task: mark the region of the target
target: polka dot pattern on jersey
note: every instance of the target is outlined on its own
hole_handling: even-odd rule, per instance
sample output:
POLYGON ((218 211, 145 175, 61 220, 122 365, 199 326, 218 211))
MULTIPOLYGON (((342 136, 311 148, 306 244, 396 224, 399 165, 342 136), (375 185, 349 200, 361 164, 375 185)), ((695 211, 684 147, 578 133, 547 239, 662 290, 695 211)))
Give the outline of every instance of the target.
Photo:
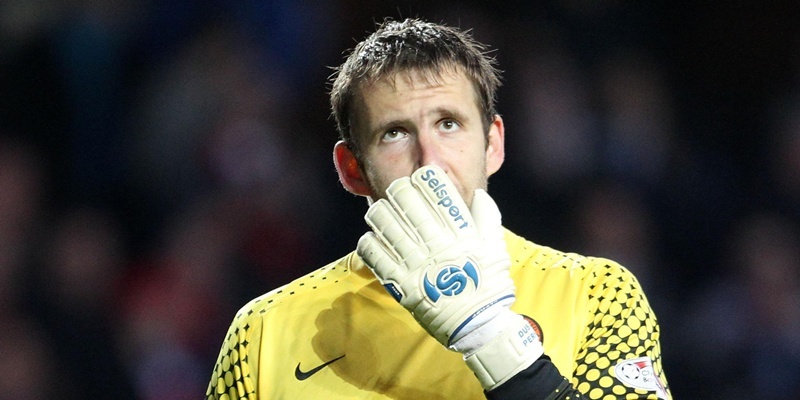
POLYGON ((590 315, 594 317, 588 324, 585 337, 576 361, 572 383, 576 388, 590 399, 596 400, 617 399, 658 399, 657 392, 635 387, 622 381, 615 376, 615 368, 620 362, 645 356, 652 360, 652 368, 656 376, 648 379, 657 379, 667 390, 661 365, 661 351, 658 343, 659 333, 657 321, 636 278, 624 268, 614 264, 609 264, 590 273, 587 277, 590 315))

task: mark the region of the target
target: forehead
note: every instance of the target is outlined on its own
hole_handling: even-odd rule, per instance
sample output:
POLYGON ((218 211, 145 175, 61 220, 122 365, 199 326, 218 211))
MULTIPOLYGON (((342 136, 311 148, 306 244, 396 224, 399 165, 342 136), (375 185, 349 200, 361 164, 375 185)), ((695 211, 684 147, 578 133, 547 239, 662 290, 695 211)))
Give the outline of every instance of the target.
POLYGON ((473 81, 465 74, 461 68, 449 67, 444 67, 437 70, 431 69, 422 70, 418 69, 406 70, 390 73, 380 77, 363 81, 357 87, 352 110, 353 112, 352 119, 359 132, 368 124, 376 121, 367 121, 370 117, 374 118, 376 113, 382 112, 388 109, 401 109, 405 104, 390 103, 399 99, 401 103, 406 100, 414 97, 411 93, 428 91, 426 95, 433 96, 439 93, 451 93, 466 92, 470 93, 468 100, 461 97, 452 105, 466 110, 479 112, 477 88, 473 81))
POLYGON ((381 86, 387 85, 396 90, 400 87, 408 87, 417 88, 438 86, 456 81, 464 80, 468 79, 462 68, 448 64, 444 64, 435 68, 427 68, 423 69, 417 68, 394 71, 389 71, 383 74, 370 78, 365 79, 357 88, 361 91, 369 91, 381 86))

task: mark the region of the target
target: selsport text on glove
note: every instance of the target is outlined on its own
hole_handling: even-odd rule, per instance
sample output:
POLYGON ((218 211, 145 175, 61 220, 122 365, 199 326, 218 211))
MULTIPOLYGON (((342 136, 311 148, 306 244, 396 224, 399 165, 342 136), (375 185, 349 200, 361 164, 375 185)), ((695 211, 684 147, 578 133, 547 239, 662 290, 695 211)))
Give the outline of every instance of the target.
POLYGON ((503 237, 500 212, 491 197, 482 189, 475 190, 472 207, 468 209, 456 188, 443 170, 435 166, 424 166, 408 177, 397 179, 387 188, 387 199, 381 199, 371 205, 364 219, 372 229, 359 240, 357 251, 389 293, 407 309, 427 332, 448 348, 460 352, 485 389, 490 390, 529 366, 543 354, 541 343, 531 327, 521 316, 509 310, 515 299, 513 282, 508 273, 510 262, 503 237))

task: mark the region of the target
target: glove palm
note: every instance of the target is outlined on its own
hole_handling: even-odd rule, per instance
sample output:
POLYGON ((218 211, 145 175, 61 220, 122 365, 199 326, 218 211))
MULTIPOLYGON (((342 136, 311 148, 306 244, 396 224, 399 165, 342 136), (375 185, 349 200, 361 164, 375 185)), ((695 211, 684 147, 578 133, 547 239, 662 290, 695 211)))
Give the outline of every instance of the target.
POLYGON ((385 287, 437 341, 448 347, 467 334, 509 309, 515 298, 513 282, 508 273, 510 262, 503 238, 500 213, 491 197, 483 190, 475 190, 472 207, 468 208, 445 173, 436 166, 426 166, 416 171, 412 176, 395 180, 387 190, 387 197, 372 204, 364 219, 373 230, 365 234, 359 242, 357 251, 385 287))

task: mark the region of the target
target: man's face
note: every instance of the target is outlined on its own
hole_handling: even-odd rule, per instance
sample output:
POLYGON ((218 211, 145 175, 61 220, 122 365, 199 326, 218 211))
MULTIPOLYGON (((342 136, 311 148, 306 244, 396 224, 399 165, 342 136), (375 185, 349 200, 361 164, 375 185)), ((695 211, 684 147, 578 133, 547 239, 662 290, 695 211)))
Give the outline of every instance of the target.
POLYGON ((385 197, 385 191, 391 182, 400 177, 410 176, 412 172, 424 165, 437 165, 445 171, 456 186, 467 204, 471 204, 473 190, 487 187, 487 177, 496 171, 502 162, 503 126, 499 117, 490 125, 487 145, 487 137, 471 81, 461 72, 445 69, 438 79, 428 79, 418 71, 402 72, 362 87, 360 92, 362 96, 356 107, 358 116, 354 122, 354 132, 358 135, 361 152, 361 167, 371 192, 370 197, 376 199, 385 197))

